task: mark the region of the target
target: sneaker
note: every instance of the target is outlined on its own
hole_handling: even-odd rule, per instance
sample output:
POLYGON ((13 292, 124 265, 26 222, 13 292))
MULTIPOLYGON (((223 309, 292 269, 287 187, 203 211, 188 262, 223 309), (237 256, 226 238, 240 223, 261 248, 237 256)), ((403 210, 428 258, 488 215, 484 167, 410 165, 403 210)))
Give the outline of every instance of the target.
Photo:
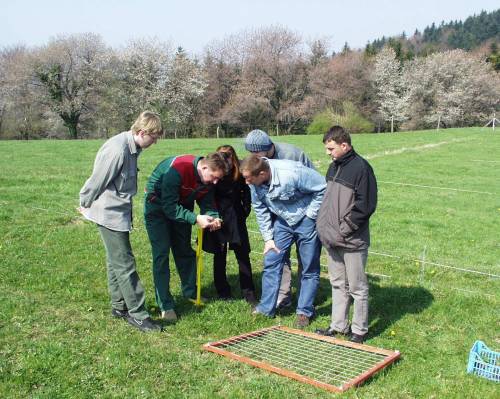
POLYGON ((292 302, 290 298, 286 298, 279 303, 277 304, 276 309, 279 310, 289 310, 292 306, 292 302))
POLYGON ((316 328, 315 333, 323 336, 334 337, 338 335, 344 335, 342 336, 348 335, 350 334, 350 330, 348 333, 345 333, 338 331, 335 330, 330 327, 329 327, 325 329, 317 329, 316 328))
POLYGON ((349 341, 360 344, 364 344, 363 343, 365 339, 367 334, 360 335, 355 333, 352 333, 350 337, 349 341))
POLYGON ((298 328, 302 329, 310 325, 310 318, 307 316, 303 314, 298 314, 296 319, 296 323, 295 323, 298 328))
POLYGON ((174 310, 172 309, 168 309, 170 310, 163 311, 161 312, 161 316, 160 316, 162 320, 170 322, 174 322, 178 319, 176 314, 174 310))
POLYGON ((243 292, 243 296, 246 302, 253 306, 256 306, 259 302, 256 298, 255 293, 256 292, 252 291, 248 290, 243 292))
POLYGON ((111 316, 115 318, 121 318, 125 319, 129 317, 129 314, 127 310, 123 310, 112 308, 111 312, 111 316))
POLYGON ((148 317, 142 320, 137 319, 131 316, 130 316, 126 319, 129 323, 143 332, 162 331, 162 327, 154 322, 150 317, 148 317))

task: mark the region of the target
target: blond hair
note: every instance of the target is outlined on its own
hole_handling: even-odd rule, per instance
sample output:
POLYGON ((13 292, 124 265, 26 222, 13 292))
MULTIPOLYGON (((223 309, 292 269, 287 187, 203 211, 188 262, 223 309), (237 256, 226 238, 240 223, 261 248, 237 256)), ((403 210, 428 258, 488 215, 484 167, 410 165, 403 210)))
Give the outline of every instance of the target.
POLYGON ((142 130, 145 134, 150 135, 152 134, 161 135, 163 131, 162 126, 160 115, 151 111, 143 111, 139 116, 131 127, 130 130, 135 134, 142 130))

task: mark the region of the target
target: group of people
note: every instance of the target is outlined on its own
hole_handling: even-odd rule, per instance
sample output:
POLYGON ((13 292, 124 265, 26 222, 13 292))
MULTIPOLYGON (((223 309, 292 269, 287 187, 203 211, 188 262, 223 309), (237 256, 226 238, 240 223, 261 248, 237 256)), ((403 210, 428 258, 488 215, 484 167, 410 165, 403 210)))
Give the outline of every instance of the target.
MULTIPOLYGON (((300 329, 308 326, 315 315, 314 301, 319 284, 321 246, 326 248, 332 293, 332 320, 329 326, 315 332, 327 336, 346 335, 353 342, 362 343, 368 334, 368 283, 365 271, 369 242, 369 219, 375 210, 377 201, 377 183, 371 166, 353 150, 349 133, 339 126, 333 126, 324 134, 323 141, 326 152, 332 159, 326 178, 316 171, 312 162, 302 150, 290 144, 272 142, 263 130, 253 130, 245 137, 245 148, 250 154, 240 162, 234 148, 228 145, 222 146, 206 156, 182 155, 166 158, 152 172, 145 189, 144 219, 152 250, 155 295, 162 320, 177 321, 174 300, 170 292, 170 276, 169 255, 171 250, 180 279, 182 295, 193 302, 196 295, 196 256, 191 244, 191 229, 194 224, 203 230, 203 250, 214 254, 214 283, 219 299, 234 298, 226 274, 226 260, 228 249, 233 249, 238 263, 240 288, 243 298, 252 305, 252 314, 273 317, 278 310, 291 307, 291 270, 290 251, 293 244, 297 247, 298 273, 296 324, 300 329), (250 257, 250 241, 245 223, 253 207, 264 244, 261 297, 259 301, 254 285, 250 257), (349 323, 349 307, 354 302, 353 321, 349 323), (199 214, 194 209, 195 201, 199 207, 199 214)), ((137 192, 137 159, 140 152, 155 143, 163 131, 159 115, 145 110, 129 130, 107 140, 97 154, 92 174, 80 191, 80 211, 84 217, 97 224, 106 250, 108 283, 111 300, 111 316, 124 319, 142 331, 162 330, 161 326, 151 318, 145 307, 145 294, 138 275, 129 237, 132 226, 132 198, 137 192)))

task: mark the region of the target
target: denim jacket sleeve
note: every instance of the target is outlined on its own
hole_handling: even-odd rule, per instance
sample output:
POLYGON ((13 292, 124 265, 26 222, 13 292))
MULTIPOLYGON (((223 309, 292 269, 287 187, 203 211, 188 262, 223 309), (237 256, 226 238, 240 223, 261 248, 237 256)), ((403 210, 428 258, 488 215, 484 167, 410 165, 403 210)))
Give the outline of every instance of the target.
POLYGON ((252 204, 255 212, 258 225, 262 236, 264 241, 267 241, 273 239, 273 233, 271 213, 267 206, 260 199, 257 193, 255 186, 250 185, 252 204))
POLYGON ((309 205, 306 211, 306 216, 315 220, 317 216, 326 188, 326 182, 324 177, 320 173, 313 169, 304 167, 300 167, 297 171, 298 177, 298 185, 297 189, 301 192, 311 194, 312 197, 309 205))

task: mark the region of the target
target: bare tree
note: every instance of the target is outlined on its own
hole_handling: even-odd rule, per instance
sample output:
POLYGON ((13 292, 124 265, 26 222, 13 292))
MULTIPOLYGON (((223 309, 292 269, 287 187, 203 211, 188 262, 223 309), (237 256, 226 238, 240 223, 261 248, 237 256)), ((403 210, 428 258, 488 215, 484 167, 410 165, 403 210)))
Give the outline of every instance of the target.
POLYGON ((243 55, 241 78, 230 100, 223 110, 223 114, 229 119, 234 120, 237 115, 247 115, 240 110, 242 104, 254 104, 257 108, 253 109, 259 114, 266 114, 271 111, 269 122, 281 123, 286 131, 291 131, 297 123, 304 119, 302 103, 306 98, 308 87, 308 63, 303 55, 302 40, 298 34, 280 26, 275 26, 248 32, 243 32, 241 36, 239 54, 243 55))
POLYGON ((370 81, 370 74, 371 62, 363 56, 361 52, 352 51, 345 54, 338 55, 334 57, 327 62, 316 65, 310 72, 310 80, 311 98, 314 112, 320 111, 326 108, 331 108, 333 109, 342 108, 342 104, 347 101, 351 102, 363 111, 372 111, 369 107, 369 101, 372 96, 372 87, 370 81))
POLYGON ((49 44, 36 51, 34 62, 35 75, 40 89, 40 100, 62 119, 63 123, 68 129, 70 138, 77 138, 80 119, 83 113, 92 112, 98 102, 101 92, 105 86, 105 72, 108 62, 110 51, 104 44, 98 35, 87 33, 59 37, 51 40, 49 44))
POLYGON ((43 114, 44 110, 37 101, 37 96, 34 90, 34 75, 31 67, 32 63, 32 52, 23 46, 16 46, 3 49, 0 53, 0 108, 1 116, 0 123, 6 125, 12 120, 10 136, 28 139, 43 134, 44 122, 43 114))

